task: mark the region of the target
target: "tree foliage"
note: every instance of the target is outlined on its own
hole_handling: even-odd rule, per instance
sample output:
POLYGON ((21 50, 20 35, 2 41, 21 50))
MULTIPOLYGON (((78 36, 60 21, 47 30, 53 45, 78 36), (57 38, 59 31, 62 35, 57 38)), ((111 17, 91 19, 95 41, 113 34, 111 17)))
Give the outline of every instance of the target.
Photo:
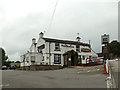
POLYGON ((8 58, 8 56, 6 56, 5 50, 2 48, 1 47, 2 51, 1 49, 2 57, 2 65, 5 65, 5 62, 8 58))
POLYGON ((16 63, 20 63, 20 61, 16 61, 16 63))
POLYGON ((115 40, 113 41, 112 42, 108 44, 109 52, 109 53, 113 53, 115 57, 120 57, 120 42, 119 42, 115 40))

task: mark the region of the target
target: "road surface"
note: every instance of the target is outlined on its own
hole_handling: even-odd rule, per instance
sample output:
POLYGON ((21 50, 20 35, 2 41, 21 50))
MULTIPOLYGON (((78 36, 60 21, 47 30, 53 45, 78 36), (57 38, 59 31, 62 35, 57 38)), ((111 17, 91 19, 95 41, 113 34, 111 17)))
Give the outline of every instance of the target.
POLYGON ((3 78, 2 83, 3 88, 105 88, 107 87, 106 84, 105 78, 107 77, 104 73, 103 69, 103 65, 99 65, 97 66, 74 68, 67 68, 56 70, 37 71, 29 71, 11 70, 3 70, 2 74, 3 78))

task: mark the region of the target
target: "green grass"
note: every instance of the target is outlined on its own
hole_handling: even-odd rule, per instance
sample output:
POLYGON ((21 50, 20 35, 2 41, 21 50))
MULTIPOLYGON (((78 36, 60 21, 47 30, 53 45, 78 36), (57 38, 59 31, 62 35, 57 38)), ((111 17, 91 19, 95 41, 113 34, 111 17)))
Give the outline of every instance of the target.
POLYGON ((116 57, 113 59, 120 59, 120 57, 116 57))

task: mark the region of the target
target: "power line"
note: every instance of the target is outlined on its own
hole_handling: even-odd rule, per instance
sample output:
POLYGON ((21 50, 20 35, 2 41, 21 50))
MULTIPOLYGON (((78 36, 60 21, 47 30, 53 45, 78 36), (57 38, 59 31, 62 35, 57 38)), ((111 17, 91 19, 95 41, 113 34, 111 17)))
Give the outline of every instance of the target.
POLYGON ((55 6, 52 16, 52 20, 53 20, 56 9, 58 2, 58 0, 57 0, 55 6))
POLYGON ((51 17, 50 24, 49 22, 48 30, 51 29, 52 24, 56 10, 58 4, 58 0, 56 0, 55 6, 53 12, 52 16, 51 17))

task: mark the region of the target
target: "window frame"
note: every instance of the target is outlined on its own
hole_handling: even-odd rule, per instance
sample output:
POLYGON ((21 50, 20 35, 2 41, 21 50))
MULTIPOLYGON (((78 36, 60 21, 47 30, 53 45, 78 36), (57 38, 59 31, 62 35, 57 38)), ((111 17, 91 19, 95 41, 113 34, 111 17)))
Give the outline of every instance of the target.
POLYGON ((80 52, 80 45, 76 45, 76 52, 80 52))
POLYGON ((54 64, 61 64, 61 54, 54 54, 54 64), (57 56, 58 57, 56 57, 56 56, 57 56), (57 61, 56 59, 57 58, 57 61), (57 62, 58 61, 60 62, 57 62))
POLYGON ((83 54, 82 59, 83 60, 85 60, 85 56, 83 54))
POLYGON ((31 56, 31 62, 35 62, 36 57, 35 56, 31 56), (34 57, 34 61, 33 59, 34 57))
POLYGON ((80 62, 81 61, 81 57, 83 56, 79 55, 78 56, 78 62, 80 62))
POLYGON ((55 51, 60 51, 60 43, 55 43, 55 51))

